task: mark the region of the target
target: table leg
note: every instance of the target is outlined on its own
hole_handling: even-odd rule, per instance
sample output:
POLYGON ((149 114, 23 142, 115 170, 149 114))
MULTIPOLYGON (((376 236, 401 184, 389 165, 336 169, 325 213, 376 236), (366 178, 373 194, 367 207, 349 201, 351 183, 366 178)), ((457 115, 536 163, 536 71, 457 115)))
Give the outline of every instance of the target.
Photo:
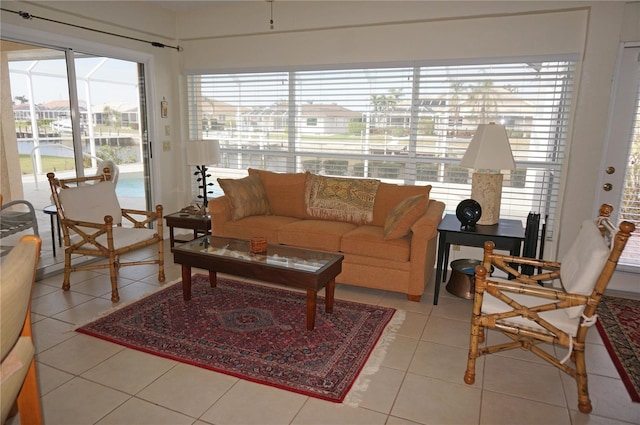
POLYGON ((314 329, 316 309, 316 300, 317 292, 313 289, 307 289, 307 329, 312 330, 314 329))
POLYGON ((175 242, 174 241, 174 230, 173 226, 169 226, 170 238, 170 247, 174 247, 175 242))
POLYGON ((58 215, 56 214, 57 229, 59 246, 62 247, 62 237, 61 232, 60 219, 58 215))
POLYGON ((182 281, 183 293, 183 297, 185 301, 189 301, 191 298, 191 267, 183 264, 182 267, 182 281))
POLYGON ((214 288, 217 286, 217 273, 214 271, 209 271, 209 275, 210 285, 213 289, 214 288))
POLYGON ((54 218, 52 214, 50 216, 50 223, 52 242, 52 251, 53 257, 56 257, 55 234, 54 222, 54 218))
POLYGON ((444 279, 443 272, 443 267, 445 260, 445 249, 447 246, 446 242, 442 239, 446 239, 446 235, 440 232, 440 240, 438 246, 437 262, 436 271, 434 293, 434 299, 433 304, 436 305, 438 304, 439 292, 441 283, 444 279))
POLYGON ((443 275, 442 276, 442 282, 445 282, 447 277, 447 273, 449 261, 450 251, 450 247, 451 245, 445 242, 444 259, 442 271, 443 275))
POLYGON ((333 311, 334 296, 335 288, 335 279, 331 279, 327 284, 325 288, 325 309, 326 313, 332 313, 333 311))

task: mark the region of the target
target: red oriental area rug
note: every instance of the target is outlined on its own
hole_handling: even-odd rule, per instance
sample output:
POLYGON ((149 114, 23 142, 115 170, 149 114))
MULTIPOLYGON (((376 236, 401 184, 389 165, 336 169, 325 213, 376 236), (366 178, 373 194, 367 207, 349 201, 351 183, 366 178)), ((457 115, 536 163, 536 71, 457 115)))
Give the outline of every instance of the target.
POLYGON ((597 310, 598 317, 597 328, 631 398, 635 402, 640 402, 640 301, 630 299, 607 296, 603 296, 597 310))
POLYGON ((395 309, 335 299, 332 315, 324 313, 324 300, 319 298, 314 331, 306 330, 306 293, 218 278, 217 288, 210 288, 207 275, 195 274, 192 280, 192 299, 186 303, 183 299, 181 283, 174 284, 78 329, 77 331, 135 349, 252 381, 335 402, 342 402, 360 372, 394 313, 395 309))

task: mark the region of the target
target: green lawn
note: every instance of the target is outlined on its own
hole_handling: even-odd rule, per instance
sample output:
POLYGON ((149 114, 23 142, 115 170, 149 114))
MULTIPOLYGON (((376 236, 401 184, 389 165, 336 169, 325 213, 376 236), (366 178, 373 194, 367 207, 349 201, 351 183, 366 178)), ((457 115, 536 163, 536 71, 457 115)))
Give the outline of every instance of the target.
MULTIPOLYGON (((43 170, 44 173, 60 171, 73 170, 75 169, 74 158, 65 158, 57 156, 46 156, 44 155, 41 157, 43 170)), ((20 167, 22 174, 33 174, 33 169, 30 155, 26 154, 20 154, 20 167)))

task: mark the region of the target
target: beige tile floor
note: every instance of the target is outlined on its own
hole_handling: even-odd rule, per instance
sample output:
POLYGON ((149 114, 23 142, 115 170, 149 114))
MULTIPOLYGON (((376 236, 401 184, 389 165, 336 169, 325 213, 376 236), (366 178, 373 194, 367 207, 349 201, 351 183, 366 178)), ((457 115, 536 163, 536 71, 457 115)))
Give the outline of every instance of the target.
MULTIPOLYGON (((72 289, 68 292, 61 291, 61 274, 37 281, 32 307, 39 379, 46 424, 391 424, 640 424, 640 403, 632 403, 595 329, 591 332, 587 351, 593 414, 587 415, 577 412, 576 384, 557 370, 525 352, 508 352, 481 358, 478 363, 476 384, 467 386, 463 381, 466 360, 471 302, 450 295, 442 289, 439 305, 432 306, 432 284, 420 303, 407 302, 404 296, 381 291, 338 285, 335 297, 394 307, 404 312, 405 317, 378 370, 366 378, 366 390, 350 394, 348 404, 336 404, 253 383, 140 352, 74 332, 73 328, 111 309, 109 278, 104 272, 77 272, 72 275, 72 289)), ((160 287, 153 267, 141 266, 121 269, 120 287, 121 304, 130 302, 160 287)), ((167 283, 179 279, 181 269, 173 263, 167 245, 167 283)), ((19 418, 13 417, 8 424, 19 424, 19 418)))

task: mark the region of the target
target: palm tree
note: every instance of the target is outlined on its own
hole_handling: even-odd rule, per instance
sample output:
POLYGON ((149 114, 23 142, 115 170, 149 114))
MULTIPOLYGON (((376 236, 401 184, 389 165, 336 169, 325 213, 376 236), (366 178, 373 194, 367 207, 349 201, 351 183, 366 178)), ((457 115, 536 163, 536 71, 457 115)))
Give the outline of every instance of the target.
POLYGON ((495 95, 496 91, 493 87, 493 82, 486 80, 479 85, 472 88, 468 98, 473 106, 472 110, 477 114, 479 124, 480 123, 487 123, 490 121, 495 121, 497 118, 497 103, 495 95))

